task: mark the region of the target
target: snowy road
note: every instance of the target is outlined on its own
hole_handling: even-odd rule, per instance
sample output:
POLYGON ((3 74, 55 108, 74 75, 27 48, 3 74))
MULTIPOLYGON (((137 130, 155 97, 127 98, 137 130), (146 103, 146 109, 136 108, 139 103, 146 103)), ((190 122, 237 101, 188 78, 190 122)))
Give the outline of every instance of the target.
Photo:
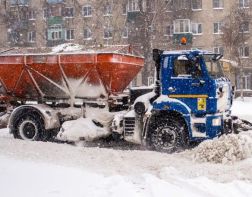
POLYGON ((176 197, 190 197, 194 196, 201 197, 229 196, 230 197, 252 197, 252 157, 229 164, 200 163, 193 160, 194 150, 189 150, 181 153, 173 154, 167 154, 142 150, 116 150, 104 148, 88 147, 78 147, 65 144, 38 142, 29 142, 20 140, 16 140, 9 134, 7 130, 0 130, 0 196, 7 197, 32 197, 36 196, 40 197, 104 197, 131 196, 142 197, 140 196, 155 197, 169 196, 176 197))
POLYGON ((65 144, 48 143, 40 142, 28 142, 14 139, 5 131, 1 130, 0 137, 0 186, 1 196, 7 197, 22 196, 61 196, 151 196, 222 196, 252 196, 252 158, 230 165, 203 163, 197 163, 192 160, 193 151, 188 151, 176 154, 167 154, 149 151, 135 150, 128 151, 124 150, 117 150, 102 148, 77 147, 65 144))

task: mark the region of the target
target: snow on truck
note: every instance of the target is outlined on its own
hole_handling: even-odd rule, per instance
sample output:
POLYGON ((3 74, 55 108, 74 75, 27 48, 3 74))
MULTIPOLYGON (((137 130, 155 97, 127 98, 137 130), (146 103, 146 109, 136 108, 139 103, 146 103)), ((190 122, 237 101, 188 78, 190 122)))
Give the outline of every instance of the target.
MULTIPOLYGON (((166 151, 173 151, 178 148, 185 147, 190 143, 213 138, 229 132, 236 128, 230 115, 230 108, 232 104, 232 89, 230 81, 224 76, 219 61, 221 55, 202 50, 166 51, 154 49, 153 54, 156 70, 156 83, 152 91, 136 98, 132 106, 128 99, 147 91, 144 89, 131 89, 130 95, 123 92, 144 65, 144 59, 138 56, 116 52, 99 51, 87 52, 71 52, 38 54, 0 54, 0 61, 0 96, 2 114, 0 121, 3 125, 8 119, 8 127, 15 138, 26 140, 41 140, 45 141, 57 135, 63 123, 69 120, 73 120, 85 116, 85 107, 94 108, 104 107, 113 114, 110 125, 106 125, 108 133, 133 143, 147 145, 155 150, 166 151), (72 113, 73 109, 79 110, 80 113, 72 113)), ((102 122, 94 119, 93 124, 103 127, 102 122)), ((64 134, 64 128, 59 132, 64 134)), ((80 140, 86 138, 80 136, 80 140)))

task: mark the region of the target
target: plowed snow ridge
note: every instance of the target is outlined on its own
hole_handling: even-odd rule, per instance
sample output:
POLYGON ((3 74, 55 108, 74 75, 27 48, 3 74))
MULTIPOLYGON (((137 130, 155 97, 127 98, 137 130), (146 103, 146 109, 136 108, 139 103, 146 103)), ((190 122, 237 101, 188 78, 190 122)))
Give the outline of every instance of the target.
POLYGON ((163 173, 165 168, 169 167, 174 168, 183 176, 190 178, 202 176, 208 177, 208 178, 223 182, 235 180, 248 180, 252 181, 252 157, 241 162, 237 162, 231 165, 204 163, 200 163, 193 161, 196 150, 188 150, 181 153, 169 154, 161 153, 152 151, 134 150, 116 150, 104 148, 84 147, 78 147, 65 144, 60 144, 45 142, 31 142, 13 139, 9 134, 1 132, 0 141, 0 155, 2 155, 17 159, 24 160, 22 159, 45 163, 49 163, 71 167, 76 167, 85 169, 108 175, 114 174, 127 175, 135 175, 144 173, 148 173, 159 176, 163 173))
POLYGON ((203 142, 197 147, 193 150, 194 157, 195 161, 204 162, 222 163, 224 164, 229 163, 231 164, 237 161, 238 161, 251 157, 252 153, 252 131, 248 132, 243 132, 237 135, 234 134, 224 135, 219 138, 212 140, 208 140, 203 142))

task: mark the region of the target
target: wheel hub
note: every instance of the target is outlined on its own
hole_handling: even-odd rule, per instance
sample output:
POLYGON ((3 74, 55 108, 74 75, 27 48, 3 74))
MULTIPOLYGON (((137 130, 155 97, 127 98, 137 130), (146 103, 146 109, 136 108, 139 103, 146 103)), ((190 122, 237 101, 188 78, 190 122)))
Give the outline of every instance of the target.
POLYGON ((20 134, 23 139, 32 140, 33 140, 33 139, 36 135, 38 131, 36 125, 30 120, 25 120, 25 121, 21 123, 20 128, 20 134))
POLYGON ((154 142, 155 146, 161 148, 166 149, 174 147, 176 143, 176 133, 172 128, 166 127, 164 128, 160 129, 162 130, 157 131, 157 134, 154 140, 154 142))

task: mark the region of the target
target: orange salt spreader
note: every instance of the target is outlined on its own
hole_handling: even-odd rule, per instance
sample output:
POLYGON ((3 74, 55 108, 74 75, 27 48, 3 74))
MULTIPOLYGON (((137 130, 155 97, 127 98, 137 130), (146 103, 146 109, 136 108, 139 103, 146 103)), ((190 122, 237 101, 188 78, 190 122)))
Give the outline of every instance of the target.
POLYGON ((81 99, 92 98, 107 98, 111 95, 115 95, 122 92, 129 84, 143 67, 144 61, 142 57, 114 52, 65 52, 63 53, 59 53, 7 54, 0 54, 0 81, 1 85, 0 89, 1 99, 18 99, 26 101, 31 100, 47 100, 54 101, 68 99, 73 99, 77 98, 81 99))

